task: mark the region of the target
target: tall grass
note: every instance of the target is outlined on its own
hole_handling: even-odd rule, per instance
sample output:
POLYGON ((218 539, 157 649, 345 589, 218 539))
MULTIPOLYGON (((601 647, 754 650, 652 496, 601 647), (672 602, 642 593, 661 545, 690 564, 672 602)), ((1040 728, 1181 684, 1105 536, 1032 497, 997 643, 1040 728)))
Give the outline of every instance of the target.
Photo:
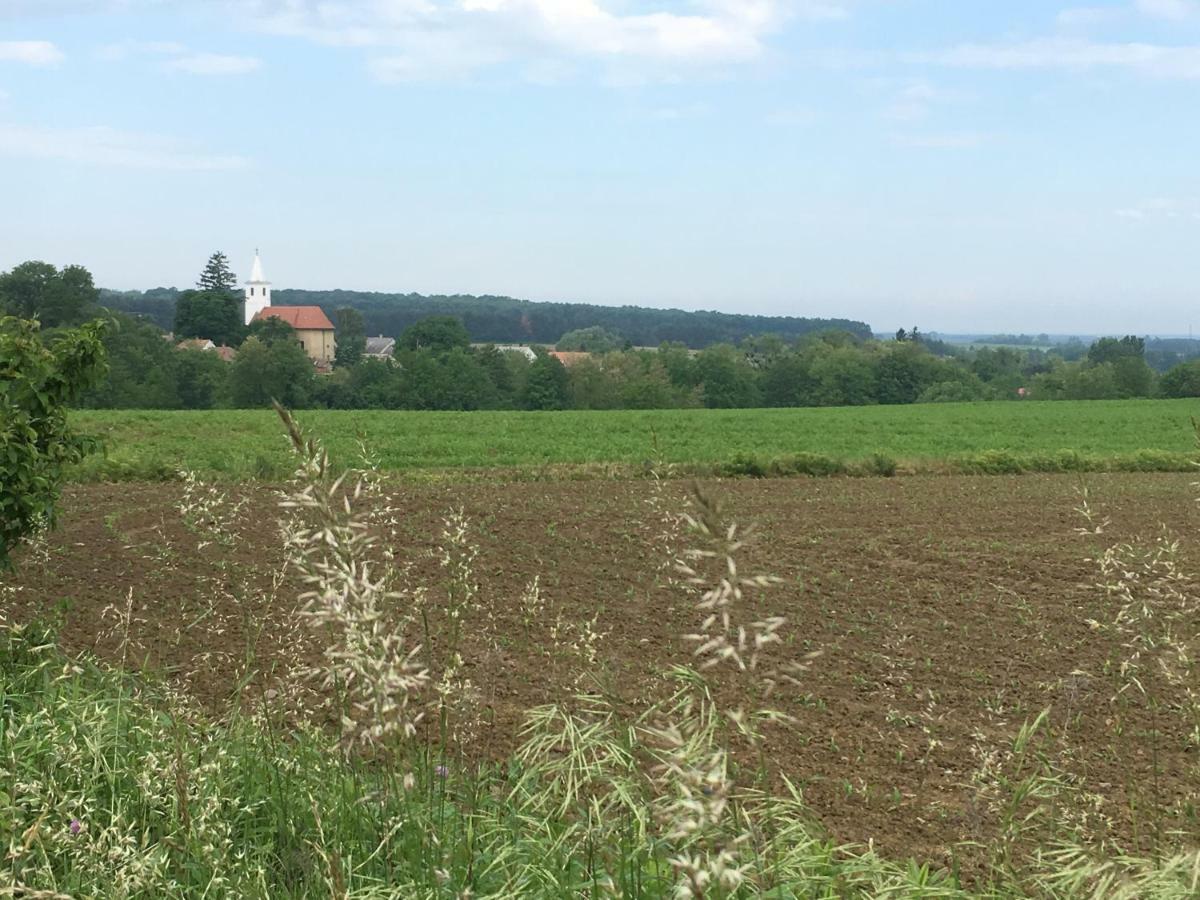
MULTIPOLYGON (((678 639, 693 649, 693 666, 664 673, 662 698, 634 709, 613 695, 596 672, 605 623, 558 623, 550 632, 577 668, 578 693, 529 711, 522 746, 505 765, 470 763, 471 691, 462 674, 461 634, 489 628, 491 601, 475 588, 469 521, 451 512, 438 551, 449 587, 417 583, 385 541, 400 510, 380 504, 371 467, 336 476, 322 448, 284 415, 299 470, 281 493, 281 535, 303 589, 293 602, 321 664, 293 674, 322 686, 335 705, 332 724, 320 708, 266 694, 237 698, 222 716, 203 712, 177 687, 140 680, 87 659, 65 659, 45 626, 3 624, 0 638, 0 895, 128 897, 1053 897, 1191 897, 1200 889, 1200 860, 1192 837, 1154 829, 1147 847, 1122 847, 1082 824, 1086 784, 1066 768, 1048 712, 1025 722, 1008 744, 982 748, 973 789, 997 828, 984 869, 965 884, 955 873, 919 862, 887 860, 868 847, 837 846, 823 836, 795 786, 770 768, 769 735, 789 723, 770 704, 778 691, 797 690, 818 655, 792 659, 781 636, 802 624, 752 611, 769 606, 771 575, 741 570, 748 532, 727 518, 718 501, 698 492, 687 509, 669 510, 666 493, 652 493, 647 505, 662 526, 661 551, 678 565, 663 589, 688 592, 695 611, 695 628, 678 639), (738 687, 719 700, 709 678, 722 670, 738 687)), ((1125 544, 1098 555, 1095 628, 1112 630, 1124 654, 1111 666, 1114 701, 1153 704, 1162 716, 1185 716, 1195 734, 1195 591, 1169 538, 1144 550, 1125 544)), ((190 481, 180 510, 202 541, 218 541, 234 524, 225 495, 190 481)), ((550 615, 536 580, 523 593, 522 615, 529 620, 550 615)), ((131 598, 120 629, 136 629, 131 598)), ((1084 529, 1097 541, 1105 530, 1094 521, 1084 529)))

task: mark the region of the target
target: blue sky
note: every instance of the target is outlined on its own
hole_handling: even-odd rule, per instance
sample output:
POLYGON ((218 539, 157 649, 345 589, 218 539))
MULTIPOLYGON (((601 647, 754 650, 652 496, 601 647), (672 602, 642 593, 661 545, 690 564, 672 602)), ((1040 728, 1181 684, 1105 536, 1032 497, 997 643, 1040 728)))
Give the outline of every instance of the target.
POLYGON ((189 286, 211 250, 223 249, 244 278, 256 245, 277 287, 511 294, 528 298, 859 318, 884 331, 916 323, 925 330, 1186 333, 1200 318, 1200 0, 1002 0, 0 0, 0 270, 29 258, 85 264, 105 287, 189 286))

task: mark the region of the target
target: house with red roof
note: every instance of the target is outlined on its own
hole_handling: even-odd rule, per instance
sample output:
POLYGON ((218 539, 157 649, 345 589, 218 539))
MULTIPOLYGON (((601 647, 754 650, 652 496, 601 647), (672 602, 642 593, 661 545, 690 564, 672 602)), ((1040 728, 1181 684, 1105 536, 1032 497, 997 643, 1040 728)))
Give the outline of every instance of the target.
POLYGON ((298 341, 317 366, 327 368, 331 365, 335 355, 335 327, 319 306, 276 306, 271 303, 271 283, 265 279, 260 258, 256 250, 251 277, 245 291, 244 307, 246 324, 269 317, 277 318, 288 323, 296 332, 298 341))
POLYGON ((292 326, 302 347, 316 364, 328 364, 334 359, 336 347, 335 336, 335 327, 319 306, 269 306, 258 311, 254 317, 254 322, 270 317, 282 320, 292 326))

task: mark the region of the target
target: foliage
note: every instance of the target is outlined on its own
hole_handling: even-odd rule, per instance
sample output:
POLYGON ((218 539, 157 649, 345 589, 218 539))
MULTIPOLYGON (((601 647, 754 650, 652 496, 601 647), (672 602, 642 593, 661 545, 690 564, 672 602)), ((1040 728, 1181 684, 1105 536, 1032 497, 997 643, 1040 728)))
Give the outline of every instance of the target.
POLYGON ((1170 398, 1200 397, 1200 361, 1193 361, 1175 366, 1163 375, 1159 385, 1162 396, 1170 398))
POLYGON ((77 435, 67 424, 66 407, 103 373, 102 323, 93 323, 63 334, 47 346, 38 335, 36 322, 7 317, 0 319, 0 569, 9 565, 12 551, 20 541, 53 522, 55 502, 66 467, 79 461, 92 446, 92 442, 77 435))
MULTIPOLYGON (((753 460, 771 474, 771 460, 813 453, 853 469, 876 451, 898 462, 904 472, 983 471, 993 464, 973 467, 961 462, 1002 446, 1018 471, 1191 471, 1191 446, 1181 430, 1195 412, 1192 400, 948 404, 935 403, 901 407, 872 406, 837 409, 567 411, 551 416, 512 411, 426 413, 387 410, 397 366, 369 360, 350 372, 351 388, 377 405, 371 411, 312 411, 305 416, 320 429, 334 456, 351 457, 360 432, 369 440, 383 470, 421 477, 436 470, 516 466, 515 475, 534 476, 545 466, 558 467, 569 477, 601 476, 616 469, 641 473, 654 434, 666 462, 694 474, 713 474, 739 455, 753 460)), ((286 454, 275 437, 273 418, 261 410, 225 410, 185 415, 130 411, 79 411, 72 414, 76 428, 104 439, 106 457, 92 456, 76 471, 78 479, 156 477, 188 469, 223 478, 278 477, 289 470, 286 454)), ((320 387, 334 380, 326 376, 315 381, 320 387)))
POLYGON ((177 394, 180 408, 194 410, 213 409, 226 401, 224 395, 227 390, 227 374, 230 366, 215 353, 190 349, 176 350, 175 361, 177 394))
POLYGON ((298 406, 307 405, 315 376, 312 362, 305 351, 294 340, 265 340, 257 336, 251 336, 243 343, 230 369, 230 389, 233 404, 240 407, 266 407, 275 402, 298 406))
POLYGON ((341 307, 334 314, 336 346, 335 357, 335 365, 342 368, 351 367, 361 362, 366 345, 366 340, 362 313, 350 307, 341 307))
MULTIPOLYGON (((715 343, 736 343, 752 335, 774 333, 788 340, 829 330, 841 330, 866 340, 872 333, 866 323, 844 319, 754 316, 729 313, 565 303, 541 303, 496 296, 392 294, 345 291, 284 290, 275 290, 274 301, 281 305, 318 305, 329 314, 342 307, 353 307, 363 313, 368 334, 399 335, 408 327, 429 316, 451 316, 461 319, 475 342, 554 344, 566 332, 596 326, 618 333, 635 346, 653 347, 665 342, 680 342, 696 350, 715 343)), ((170 309, 175 297, 167 288, 144 292, 104 292, 102 301, 114 308, 149 315, 162 325, 172 320, 170 309)))
POLYGON ((222 252, 218 251, 211 255, 200 275, 197 282, 197 289, 202 293, 221 295, 237 292, 237 278, 230 269, 227 257, 222 252))
POLYGON ((283 319, 276 316, 265 316, 255 320, 249 327, 247 336, 256 338, 261 342, 269 345, 281 342, 299 344, 295 329, 283 319))
POLYGON ((459 318, 452 316, 430 316, 405 329, 398 342, 400 348, 408 350, 427 350, 437 353, 448 352, 456 348, 463 349, 469 347, 471 340, 469 333, 459 318))
MULTIPOLYGON (((491 347, 471 348, 471 333, 480 331, 470 303, 460 315, 419 316, 402 334, 394 369, 367 368, 360 373, 364 326, 372 321, 356 304, 338 306, 338 376, 315 381, 298 367, 298 355, 278 350, 269 368, 256 347, 244 367, 254 373, 253 383, 235 385, 231 367, 171 356, 151 339, 151 326, 118 316, 121 325, 106 339, 113 363, 109 384, 87 394, 86 405, 120 408, 208 408, 227 404, 261 406, 267 402, 267 368, 293 372, 300 379, 288 395, 292 406, 434 410, 723 408, 845 406, 1030 398, 1051 400, 1112 399, 1154 396, 1156 376, 1146 361, 1146 341, 1132 336, 1046 350, 986 346, 970 351, 947 347, 914 329, 898 332, 896 341, 875 341, 854 328, 814 330, 811 320, 761 320, 779 328, 777 333, 747 334, 739 344, 713 342, 697 353, 681 342, 662 342, 656 352, 617 348, 622 339, 600 319, 565 333, 563 346, 589 347, 606 352, 569 370, 541 359, 533 363, 491 347)), ((202 291, 155 290, 154 296, 175 302, 176 337, 206 339, 236 347, 249 332, 269 345, 293 335, 283 322, 269 318, 244 328, 240 298, 232 292, 233 276, 220 254, 213 256, 201 277, 202 291)), ((87 271, 73 266, 61 271, 31 261, 0 277, 0 296, 6 304, 42 313, 44 325, 89 315, 95 291, 87 271)), ((107 294, 103 298, 162 318, 146 295, 107 294)), ((1175 396, 1188 389, 1178 373, 1164 384, 1165 395, 1175 396)), ((537 331, 522 313, 521 328, 527 338, 537 331)), ((660 311, 673 322, 674 311, 660 311)))
POLYGON ((208 339, 219 345, 238 346, 244 338, 246 331, 240 299, 235 294, 197 291, 185 291, 177 302, 174 326, 175 337, 180 340, 194 338, 208 339))
POLYGON ((567 370, 558 359, 546 353, 542 353, 529 367, 523 394, 523 407, 529 410, 561 410, 568 408, 570 379, 567 370))
POLYGON ((78 325, 95 315, 98 295, 90 273, 82 266, 67 266, 59 270, 45 262, 29 261, 14 267, 10 272, 0 273, 0 314, 24 318, 38 318, 44 328, 78 325))
POLYGON ((618 334, 600 326, 591 326, 586 328, 573 330, 563 335, 557 343, 556 349, 560 351, 575 352, 604 353, 620 349, 626 346, 625 340, 618 334))
POLYGON ((169 409, 179 406, 179 369, 181 353, 155 326, 130 316, 116 314, 110 316, 103 340, 108 362, 108 377, 91 387, 80 399, 80 404, 89 407, 109 407, 122 406, 149 409, 169 409))
POLYGON ((183 292, 177 299, 174 320, 174 332, 177 339, 199 338, 211 340, 217 345, 238 346, 245 337, 244 316, 242 298, 236 290, 236 276, 230 271, 227 259, 219 250, 210 257, 198 278, 196 290, 183 292))

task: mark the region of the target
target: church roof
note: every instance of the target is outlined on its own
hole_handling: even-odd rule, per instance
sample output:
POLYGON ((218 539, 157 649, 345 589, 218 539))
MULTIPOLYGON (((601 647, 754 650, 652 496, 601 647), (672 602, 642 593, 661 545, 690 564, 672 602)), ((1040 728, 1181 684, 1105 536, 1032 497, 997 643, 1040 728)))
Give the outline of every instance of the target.
POLYGON ((263 309, 255 314, 254 321, 267 317, 276 317, 286 322, 297 330, 336 330, 334 326, 319 306, 271 306, 263 309))
POLYGON ((258 283, 267 284, 263 272, 260 256, 256 253, 252 267, 251 275, 249 283, 253 284, 258 283))

